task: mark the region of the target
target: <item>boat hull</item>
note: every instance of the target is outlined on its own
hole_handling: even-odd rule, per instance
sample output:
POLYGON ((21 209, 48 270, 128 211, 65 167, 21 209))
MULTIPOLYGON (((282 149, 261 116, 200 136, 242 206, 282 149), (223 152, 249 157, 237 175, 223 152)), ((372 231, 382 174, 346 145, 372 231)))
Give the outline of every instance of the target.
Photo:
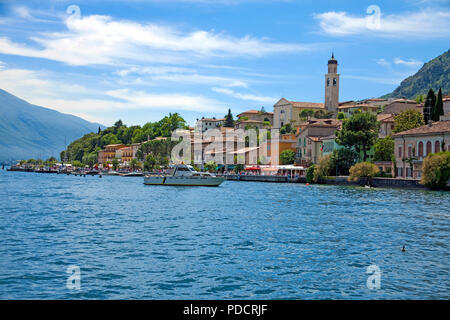
POLYGON ((217 187, 226 179, 217 177, 194 177, 170 176, 149 176, 144 178, 144 185, 154 185, 177 186, 200 186, 217 187))

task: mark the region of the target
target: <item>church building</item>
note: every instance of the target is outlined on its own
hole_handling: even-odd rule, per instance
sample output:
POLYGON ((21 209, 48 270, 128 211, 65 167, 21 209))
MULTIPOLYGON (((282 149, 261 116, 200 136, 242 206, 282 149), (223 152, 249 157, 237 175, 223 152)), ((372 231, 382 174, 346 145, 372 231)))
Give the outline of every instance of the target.
POLYGON ((280 128, 287 124, 291 124, 291 126, 296 126, 302 122, 299 115, 302 110, 309 109, 315 111, 320 111, 333 113, 335 117, 339 106, 339 75, 337 72, 338 63, 333 54, 331 58, 328 62, 328 72, 325 76, 325 103, 302 102, 296 101, 291 101, 284 98, 280 99, 274 106, 274 119, 273 128, 280 128))

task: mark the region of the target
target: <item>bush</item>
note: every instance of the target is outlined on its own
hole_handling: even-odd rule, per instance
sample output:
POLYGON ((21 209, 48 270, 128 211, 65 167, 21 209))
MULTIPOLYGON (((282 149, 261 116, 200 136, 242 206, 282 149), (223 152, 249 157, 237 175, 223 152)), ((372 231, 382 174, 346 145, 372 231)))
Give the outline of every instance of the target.
POLYGON ((438 189, 445 188, 450 177, 450 151, 446 151, 428 155, 424 160, 422 167, 422 178, 420 183, 426 186, 434 189, 438 189))
POLYGON ((214 161, 210 160, 212 161, 207 162, 204 167, 206 171, 211 172, 215 172, 217 167, 217 165, 214 161))
POLYGON ((282 165, 284 165, 293 164, 295 161, 295 152, 289 149, 282 151, 280 155, 280 161, 282 165))
POLYGON ((317 183, 319 180, 330 174, 331 168, 331 155, 326 155, 319 160, 319 162, 315 168, 314 172, 313 181, 317 183))
POLYGON ((311 166, 307 168, 306 175, 306 181, 307 183, 311 183, 313 182, 315 167, 315 165, 311 165, 311 166))
POLYGON ((360 162, 362 163, 358 163, 350 168, 350 175, 348 179, 350 181, 358 181, 359 178, 364 177, 371 178, 375 176, 379 171, 378 167, 372 163, 366 162, 360 162))

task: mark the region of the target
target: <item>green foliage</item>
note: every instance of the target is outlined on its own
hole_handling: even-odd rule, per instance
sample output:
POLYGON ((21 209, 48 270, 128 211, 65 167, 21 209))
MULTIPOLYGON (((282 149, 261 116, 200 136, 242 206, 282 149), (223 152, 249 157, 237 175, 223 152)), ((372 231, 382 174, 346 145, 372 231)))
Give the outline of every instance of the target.
POLYGON ((314 112, 314 117, 317 119, 327 119, 331 117, 332 115, 333 114, 324 110, 318 110, 314 112))
POLYGON ((430 88, 427 95, 424 106, 423 110, 424 120, 427 125, 429 121, 433 119, 433 115, 436 103, 436 97, 434 92, 432 88, 430 88))
POLYGON ((424 159, 422 167, 422 178, 420 183, 428 187, 435 189, 441 189, 445 188, 448 181, 450 177, 450 151, 449 151, 430 154, 424 159))
POLYGON ((383 138, 379 138, 374 145, 374 161, 391 161, 392 157, 394 154, 394 140, 390 136, 383 138))
POLYGON ((242 164, 236 164, 235 169, 234 167, 234 172, 236 173, 240 173, 238 172, 244 171, 244 165, 242 164))
POLYGON ((93 154, 98 154, 98 151, 102 149, 107 145, 112 144, 123 144, 128 145, 132 143, 140 143, 149 139, 153 139, 157 137, 170 137, 174 130, 182 128, 186 128, 186 121, 177 113, 166 115, 162 120, 155 122, 148 122, 143 127, 139 126, 134 126, 128 127, 120 120, 115 123, 114 126, 98 131, 98 133, 90 133, 77 140, 73 141, 66 150, 61 152, 60 156, 63 161, 66 153, 68 161, 78 160, 90 165, 95 160, 93 154))
POLYGON ((378 136, 379 126, 375 115, 367 112, 362 113, 355 113, 348 119, 343 120, 342 130, 336 132, 336 142, 341 145, 350 148, 354 148, 358 153, 363 152, 363 158, 365 162, 367 158, 367 151, 372 147, 378 136))
POLYGON ((358 163, 350 168, 349 173, 350 171, 350 175, 348 179, 350 181, 358 181, 358 179, 362 177, 371 178, 375 176, 379 171, 378 167, 372 163, 368 162, 360 162, 362 163, 358 163))
POLYGON ((393 132, 396 133, 416 128, 421 126, 425 124, 424 117, 420 111, 414 110, 405 110, 399 114, 394 117, 394 127, 393 132))
POLYGON ((77 167, 82 167, 84 166, 83 163, 79 162, 81 161, 76 160, 74 161, 72 161, 72 166, 77 167))
POLYGON ((329 175, 332 169, 331 164, 331 155, 326 155, 320 159, 318 164, 315 167, 313 177, 313 182, 317 183, 318 182, 323 178, 329 175))
POLYGON ((280 133, 282 134, 286 134, 295 133, 296 131, 296 129, 289 123, 285 125, 280 128, 280 133))
POLYGON ((349 175, 349 169, 358 161, 359 157, 358 153, 351 149, 347 148, 342 148, 333 151, 330 158, 330 174, 336 174, 337 176, 342 175, 349 175))
POLYGON ((434 107, 432 113, 432 120, 435 121, 435 122, 440 120, 440 116, 443 115, 444 115, 443 102, 442 91, 440 88, 439 90, 435 106, 434 107))
POLYGON ((117 158, 113 158, 112 162, 113 168, 113 170, 117 170, 119 166, 119 162, 117 158))
POLYGON ((402 81, 399 87, 395 89, 392 93, 384 96, 384 98, 400 98, 405 97, 411 99, 413 99, 419 95, 426 95, 428 90, 430 87, 435 89, 442 88, 443 93, 446 94, 450 93, 450 83, 449 79, 450 71, 450 49, 436 58, 424 64, 424 66, 415 74, 402 81))
POLYGON ((280 153, 280 161, 282 165, 284 165, 293 164, 295 161, 295 152, 289 149, 285 150, 280 153))
POLYGON ((226 127, 232 127, 230 128, 234 127, 234 121, 233 116, 231 112, 231 108, 230 110, 229 108, 228 113, 225 117, 225 121, 223 126, 226 127))
POLYGON ((306 182, 309 183, 313 183, 314 181, 314 176, 315 166, 314 164, 310 166, 309 166, 307 170, 306 171, 306 182))
POLYGON ((139 165, 138 161, 136 160, 138 159, 133 158, 130 162, 130 168, 131 166, 132 170, 135 170, 139 165))
POLYGON ((206 171, 211 172, 215 172, 216 168, 217 168, 217 164, 213 161, 212 160, 208 162, 207 162, 204 167, 206 171))
POLYGON ((153 154, 150 154, 146 156, 144 164, 144 170, 149 171, 153 170, 157 162, 153 154))
POLYGON ((338 112, 337 117, 338 120, 342 120, 346 118, 345 114, 342 112, 338 112))
POLYGON ((299 114, 300 119, 305 120, 309 120, 314 114, 314 110, 310 109, 303 109, 299 114))

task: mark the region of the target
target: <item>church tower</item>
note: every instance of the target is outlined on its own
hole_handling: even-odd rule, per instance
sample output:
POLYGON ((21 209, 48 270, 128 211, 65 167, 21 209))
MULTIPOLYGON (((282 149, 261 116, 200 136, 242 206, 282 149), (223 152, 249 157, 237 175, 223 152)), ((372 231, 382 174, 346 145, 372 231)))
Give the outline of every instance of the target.
POLYGON ((329 112, 333 112, 336 116, 337 112, 337 109, 339 105, 339 74, 337 74, 337 69, 338 63, 334 56, 334 52, 331 58, 328 62, 328 72, 325 76, 325 107, 329 112))

